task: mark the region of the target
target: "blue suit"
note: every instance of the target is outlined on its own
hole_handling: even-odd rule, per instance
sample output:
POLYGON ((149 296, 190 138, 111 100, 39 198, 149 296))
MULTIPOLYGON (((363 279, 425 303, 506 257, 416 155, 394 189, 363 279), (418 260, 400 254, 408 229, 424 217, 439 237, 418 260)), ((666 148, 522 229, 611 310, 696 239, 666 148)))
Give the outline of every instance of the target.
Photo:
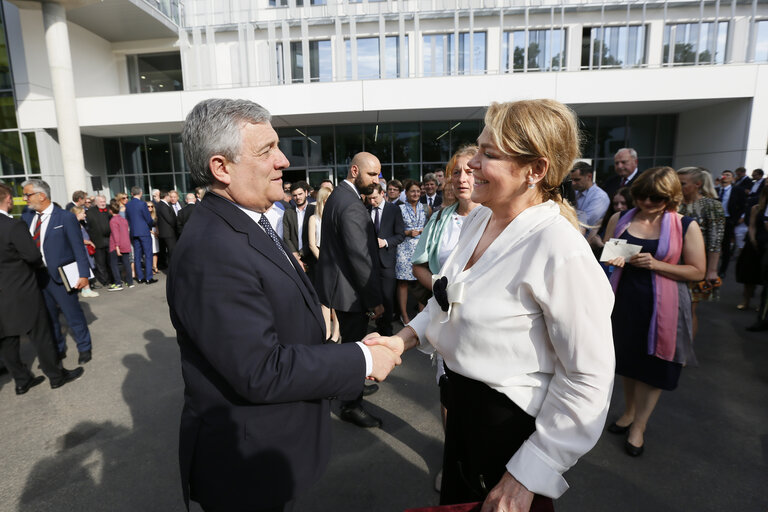
POLYGON ((126 204, 126 219, 128 220, 134 253, 136 275, 139 281, 152 279, 153 275, 152 270, 152 247, 151 230, 154 226, 154 222, 149 212, 147 205, 143 200, 134 197, 126 204), (144 268, 140 265, 141 259, 141 255, 144 255, 144 268))
MULTIPOLYGON (((80 226, 75 215, 54 205, 53 209, 44 234, 42 248, 47 270, 38 272, 38 278, 43 294, 59 350, 62 354, 66 352, 66 340, 62 332, 58 317, 58 310, 61 309, 73 333, 79 352, 91 350, 91 336, 76 292, 67 293, 57 268, 76 261, 80 277, 90 278, 90 269, 81 231, 80 226)), ((36 219, 36 213, 31 209, 21 215, 29 228, 36 219)))

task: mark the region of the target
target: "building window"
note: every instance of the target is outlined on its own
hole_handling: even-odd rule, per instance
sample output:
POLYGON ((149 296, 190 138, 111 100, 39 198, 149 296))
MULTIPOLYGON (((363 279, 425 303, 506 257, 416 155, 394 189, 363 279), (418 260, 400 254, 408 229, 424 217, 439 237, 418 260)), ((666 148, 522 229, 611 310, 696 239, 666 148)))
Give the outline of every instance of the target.
POLYGON ((527 30, 527 45, 526 41, 526 30, 505 32, 503 40, 503 53, 506 57, 504 69, 506 72, 515 71, 558 71, 566 68, 566 54, 565 43, 566 33, 565 29, 548 29, 544 30, 527 30))
POLYGON ((581 63, 581 69, 630 68, 644 66, 646 62, 646 27, 642 25, 636 26, 588 27, 583 28, 581 63))
POLYGON ((755 23, 755 47, 754 62, 768 62, 768 20, 762 20, 755 23))
POLYGON ((454 66, 455 37, 454 33, 424 35, 422 40, 423 44, 423 67, 425 76, 443 76, 455 74, 484 74, 486 70, 486 32, 481 32, 459 33, 458 62, 454 66))
POLYGON ((180 55, 177 51, 168 53, 161 53, 138 55, 128 55, 127 62, 130 89, 130 93, 142 93, 159 92, 183 90, 182 69, 180 55))
MULTIPOLYGON (((330 40, 322 40, 318 41, 309 41, 310 82, 327 82, 332 80, 332 62, 331 45, 330 40)), ((292 82, 304 82, 304 69, 303 50, 302 41, 291 42, 291 52, 292 82)))
POLYGON ((676 24, 670 24, 665 27, 664 38, 664 48, 663 62, 667 65, 691 65, 724 64, 725 60, 728 23, 723 21, 716 24, 711 22, 676 24))
MULTIPOLYGON (((399 36, 387 36, 385 40, 384 69, 381 69, 379 37, 356 38, 357 52, 357 80, 385 78, 394 78, 408 75, 408 61, 401 62, 399 36)), ((346 78, 349 80, 353 79, 351 42, 348 38, 345 42, 346 54, 346 78)), ((405 52, 407 56, 408 49, 408 38, 405 37, 405 52)))

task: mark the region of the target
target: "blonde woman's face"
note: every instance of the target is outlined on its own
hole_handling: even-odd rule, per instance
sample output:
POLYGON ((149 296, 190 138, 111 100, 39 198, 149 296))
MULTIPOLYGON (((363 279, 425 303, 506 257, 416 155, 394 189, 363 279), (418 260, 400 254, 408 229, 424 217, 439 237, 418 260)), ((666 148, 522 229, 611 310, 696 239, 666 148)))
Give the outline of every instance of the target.
POLYGON ((479 152, 467 163, 474 173, 474 187, 471 197, 472 201, 490 207, 497 204, 506 204, 527 191, 527 176, 531 165, 521 166, 513 159, 504 154, 493 142, 490 132, 485 128, 478 139, 479 152))

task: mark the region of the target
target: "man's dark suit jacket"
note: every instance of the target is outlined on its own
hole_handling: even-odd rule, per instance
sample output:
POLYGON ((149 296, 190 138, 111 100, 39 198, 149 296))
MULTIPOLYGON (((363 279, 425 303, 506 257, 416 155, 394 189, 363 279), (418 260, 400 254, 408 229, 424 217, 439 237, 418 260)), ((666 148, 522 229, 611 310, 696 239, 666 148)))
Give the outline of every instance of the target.
POLYGON ((151 236, 151 230, 154 226, 154 221, 149 212, 147 204, 142 200, 134 197, 126 204, 126 218, 129 223, 130 233, 131 237, 147 237, 151 236))
POLYGON ((179 236, 180 236, 183 230, 185 225, 194 211, 196 205, 195 203, 191 203, 186 205, 178 212, 177 219, 177 224, 179 236))
MULTIPOLYGON (((76 217, 73 213, 64 211, 55 204, 43 238, 43 250, 48 273, 55 283, 63 284, 57 268, 76 261, 80 277, 90 278, 90 268, 79 224, 76 217)), ((36 219, 36 212, 31 209, 22 214, 22 219, 29 228, 36 219)))
POLYGON ((157 203, 156 209, 158 232, 158 236, 161 238, 177 238, 178 234, 178 227, 176 214, 174 212, 172 206, 162 201, 157 203))
POLYGON ((329 307, 345 312, 363 312, 371 310, 382 303, 382 298, 378 257, 378 244, 370 216, 361 199, 346 180, 339 184, 327 199, 323 212, 323 221, 321 227, 321 248, 315 279, 320 302, 329 307))
POLYGON ((315 212, 315 204, 307 204, 303 220, 302 237, 302 251, 297 250, 299 246, 298 237, 298 213, 295 207, 286 208, 283 218, 283 239, 293 253, 299 253, 304 262, 314 261, 314 256, 309 248, 308 230, 309 219, 315 212))
MULTIPOLYGON (((611 202, 614 196, 622 186, 621 184, 623 178, 619 175, 615 175, 610 178, 604 182, 604 183, 601 187, 608 195, 611 202)), ((627 181, 627 183, 623 185, 623 187, 630 187, 635 180, 639 177, 642 172, 638 169, 637 173, 633 176, 631 180, 627 181)))
POLYGON ((172 322, 177 332, 185 388, 180 437, 180 463, 184 495, 217 510, 258 510, 277 506, 294 498, 319 477, 329 458, 330 432, 329 397, 353 398, 362 392, 366 367, 363 353, 356 344, 324 345, 325 327, 316 293, 293 257, 284 255, 256 222, 232 203, 209 191, 195 210, 173 255, 166 289, 172 322))
MULTIPOLYGON (((432 207, 433 210, 437 210, 441 205, 442 203, 442 192, 438 190, 434 199, 432 207)), ((420 198, 420 202, 423 204, 428 204, 427 201, 427 196, 425 195, 420 198)))
MULTIPOLYGON (((737 223, 740 217, 745 213, 747 194, 747 190, 739 186, 731 185, 730 194, 728 201, 727 210, 728 215, 727 222, 733 224, 737 223)), ((720 190, 719 194, 723 192, 720 190)))
POLYGON ((378 249, 380 265, 384 274, 394 276, 396 261, 397 247, 404 239, 404 222, 400 208, 390 203, 384 202, 384 208, 381 216, 379 231, 376 236, 387 241, 387 247, 378 249))
POLYGON ((0 213, 0 337, 24 335, 31 331, 40 311, 45 307, 34 271, 42 265, 42 256, 31 236, 28 227, 23 221, 10 218, 0 213))
POLYGON ((92 241, 97 249, 108 248, 110 235, 111 231, 109 222, 110 218, 109 212, 100 212, 97 207, 91 207, 86 213, 87 231, 92 241))

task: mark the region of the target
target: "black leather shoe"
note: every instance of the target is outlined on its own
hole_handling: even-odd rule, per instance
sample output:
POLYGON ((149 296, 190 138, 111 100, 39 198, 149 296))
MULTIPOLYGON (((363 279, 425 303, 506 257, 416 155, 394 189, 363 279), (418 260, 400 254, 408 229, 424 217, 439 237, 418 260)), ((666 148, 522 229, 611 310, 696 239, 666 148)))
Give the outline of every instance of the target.
POLYGON ((135 281, 139 284, 144 284, 146 281, 143 279, 138 279, 135 281))
POLYGON ((144 283, 149 284, 153 284, 158 282, 158 280, 153 278, 149 279, 144 281, 146 282, 144 283))
POLYGON ((644 450, 644 445, 639 447, 632 445, 627 439, 624 446, 627 454, 633 457, 637 457, 643 454, 644 450))
POLYGON ((45 376, 38 376, 30 379, 23 385, 15 387, 15 391, 16 395, 22 395, 28 392, 31 388, 40 384, 45 380, 45 376))
POLYGON ((352 423, 360 427, 365 428, 381 427, 382 423, 380 419, 367 413, 362 407, 358 406, 356 407, 342 408, 340 412, 340 418, 344 421, 352 423))
POLYGON ((92 354, 91 350, 87 350, 85 351, 79 352, 78 364, 84 364, 88 362, 92 359, 92 354))
POLYGON ((77 379, 83 375, 84 371, 83 367, 78 367, 72 370, 62 369, 62 379, 56 382, 52 381, 50 385, 51 389, 56 389, 64 385, 77 379))
POLYGON ((606 429, 609 433, 618 434, 626 434, 631 426, 631 424, 630 424, 626 426, 620 426, 615 422, 611 423, 606 429))
POLYGON ((372 384, 370 385, 365 385, 362 394, 364 397, 369 396, 373 394, 379 390, 379 386, 376 384, 372 384))

